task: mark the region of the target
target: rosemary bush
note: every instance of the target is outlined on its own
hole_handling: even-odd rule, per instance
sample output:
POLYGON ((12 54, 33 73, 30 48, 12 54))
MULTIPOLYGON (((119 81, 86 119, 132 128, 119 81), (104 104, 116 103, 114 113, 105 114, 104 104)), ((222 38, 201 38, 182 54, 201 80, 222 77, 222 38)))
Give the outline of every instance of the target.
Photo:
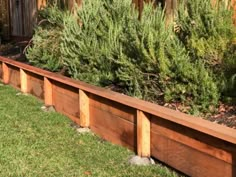
POLYGON ((37 28, 34 38, 34 44, 28 51, 27 55, 31 63, 44 68, 54 71, 60 70, 62 67, 66 67, 69 75, 74 78, 96 85, 104 87, 109 87, 129 95, 150 101, 159 103, 168 102, 177 102, 193 110, 208 111, 210 107, 216 106, 223 93, 231 93, 235 86, 235 47, 232 42, 235 37, 235 30, 231 18, 232 13, 228 8, 222 7, 221 2, 217 3, 215 7, 213 7, 210 0, 192 0, 181 2, 176 12, 175 23, 166 25, 165 13, 161 7, 154 8, 149 4, 145 4, 141 21, 138 20, 138 14, 134 7, 130 5, 130 0, 108 0, 104 1, 98 0, 88 0, 83 2, 83 8, 77 9, 76 14, 71 14, 67 12, 63 12, 54 6, 44 9, 41 16, 49 22, 37 28), (173 31, 175 25, 179 30, 173 31))

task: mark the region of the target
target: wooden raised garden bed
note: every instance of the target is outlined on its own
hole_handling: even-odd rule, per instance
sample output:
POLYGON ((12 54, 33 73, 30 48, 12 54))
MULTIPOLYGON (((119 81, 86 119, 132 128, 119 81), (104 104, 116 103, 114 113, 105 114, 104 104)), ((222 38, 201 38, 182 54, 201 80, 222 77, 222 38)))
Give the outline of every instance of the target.
POLYGON ((151 156, 188 175, 195 177, 236 177, 236 130, 226 127, 195 117, 178 112, 161 106, 127 96, 101 88, 97 87, 50 72, 5 58, 0 57, 0 78, 3 83, 11 85, 26 93, 30 93, 39 98, 45 101, 45 105, 53 105, 57 111, 66 115, 82 127, 89 127, 92 131, 110 142, 124 146, 136 152, 141 156, 151 156))

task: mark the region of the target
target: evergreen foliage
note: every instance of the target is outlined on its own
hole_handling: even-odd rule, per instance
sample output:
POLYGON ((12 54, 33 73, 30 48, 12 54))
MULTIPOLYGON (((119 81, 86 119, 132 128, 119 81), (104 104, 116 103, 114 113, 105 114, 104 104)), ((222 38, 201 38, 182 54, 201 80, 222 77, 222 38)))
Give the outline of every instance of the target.
POLYGON ((181 1, 176 16, 176 22, 180 29, 179 33, 177 35, 184 44, 186 48, 190 53, 192 60, 203 61, 210 70, 214 73, 215 81, 218 85, 219 90, 225 94, 228 92, 230 87, 232 88, 232 85, 230 83, 232 79, 233 73, 236 74, 236 67, 235 62, 236 58, 235 47, 234 48, 232 42, 236 37, 236 30, 233 24, 232 19, 233 12, 230 7, 222 0, 216 0, 214 5, 211 0, 190 0, 188 1, 181 1))
POLYGON ((136 19, 137 13, 130 6, 129 0, 117 1, 118 0, 110 1, 103 1, 96 0, 92 1, 84 1, 83 8, 78 10, 77 19, 71 15, 64 20, 63 42, 62 47, 65 63, 67 64, 69 71, 73 78, 85 81, 96 85, 105 86, 113 83, 115 80, 114 72, 115 68, 114 61, 121 46, 120 39, 122 36, 122 31, 126 24, 128 24, 127 18, 136 19), (77 23, 78 19, 81 22, 77 23))
POLYGON ((79 8, 76 15, 61 11, 55 6, 44 9, 41 14, 42 17, 47 19, 49 23, 38 27, 33 40, 35 44, 28 51, 27 56, 32 64, 54 71, 56 71, 66 66, 68 74, 72 77, 95 85, 106 87, 110 87, 123 93, 153 102, 181 102, 184 106, 189 106, 194 110, 208 111, 210 107, 216 106, 223 91, 228 93, 235 89, 236 78, 235 74, 235 47, 232 43, 235 36, 235 30, 232 24, 231 15, 231 11, 226 8, 221 7, 220 2, 213 8, 209 0, 190 0, 180 4, 175 21, 175 24, 181 29, 177 33, 173 31, 174 24, 166 25, 166 21, 163 9, 160 7, 154 8, 149 4, 145 4, 141 22, 138 19, 138 13, 130 4, 130 0, 87 0, 83 2, 83 8, 79 8))
POLYGON ((180 101, 186 105, 197 106, 201 105, 202 109, 206 109, 210 105, 216 105, 219 96, 217 88, 210 73, 201 62, 191 60, 189 55, 184 46, 179 41, 172 30, 172 25, 166 26, 166 23, 164 13, 161 8, 153 9, 151 5, 146 5, 143 14, 141 22, 134 22, 135 26, 134 25, 126 27, 125 38, 125 44, 122 45, 129 47, 124 47, 123 54, 127 56, 125 58, 120 57, 121 61, 120 61, 117 73, 118 77, 121 81, 125 82, 130 92, 144 99, 152 101, 163 99, 167 102, 180 102, 180 101))
POLYGON ((63 23, 64 13, 57 8, 56 6, 52 6, 44 9, 40 12, 40 17, 42 20, 41 26, 40 24, 35 31, 35 33, 32 40, 33 42, 33 46, 28 48, 26 55, 30 63, 36 66, 53 71, 58 71, 63 67, 63 63, 61 50, 60 46, 61 42, 61 37, 62 33, 61 32, 63 28, 63 23))

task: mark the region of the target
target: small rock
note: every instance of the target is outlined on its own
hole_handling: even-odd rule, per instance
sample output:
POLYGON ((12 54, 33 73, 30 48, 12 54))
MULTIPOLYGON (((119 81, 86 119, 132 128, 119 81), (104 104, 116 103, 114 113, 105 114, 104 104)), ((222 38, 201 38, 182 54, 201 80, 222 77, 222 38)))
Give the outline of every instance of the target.
POLYGON ((76 128, 76 130, 77 132, 82 134, 83 133, 89 133, 90 131, 90 129, 89 128, 85 128, 79 127, 80 128, 76 128))
POLYGON ((30 94, 26 93, 18 92, 20 93, 15 94, 18 96, 23 95, 24 96, 28 96, 30 94))
POLYGON ((45 105, 40 108, 45 112, 56 112, 55 108, 53 107, 55 106, 45 106, 45 105))
POLYGON ((129 159, 129 160, 128 162, 132 165, 137 165, 144 166, 151 165, 155 164, 155 161, 151 158, 145 157, 135 156, 137 155, 133 156, 129 159))

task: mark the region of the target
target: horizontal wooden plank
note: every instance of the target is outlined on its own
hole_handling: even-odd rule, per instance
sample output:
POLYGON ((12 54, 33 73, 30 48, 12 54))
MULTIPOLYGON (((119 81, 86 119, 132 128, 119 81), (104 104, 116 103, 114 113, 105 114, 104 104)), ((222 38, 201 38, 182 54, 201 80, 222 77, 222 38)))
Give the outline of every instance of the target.
POLYGON ((71 118, 69 119, 78 125, 80 125, 80 118, 79 118, 76 116, 74 116, 65 112, 59 112, 62 114, 68 117, 69 118, 71 118))
POLYGON ((9 84, 18 89, 22 88, 21 87, 20 74, 20 69, 16 67, 9 65, 9 84))
POLYGON ((0 61, 7 63, 10 65, 18 67, 48 78, 56 81, 62 83, 69 85, 73 87, 81 89, 85 91, 101 97, 106 98, 110 100, 139 110, 162 118, 190 128, 223 140, 231 143, 236 144, 236 130, 220 125, 212 123, 208 121, 201 119, 197 119, 195 117, 182 113, 154 104, 124 95, 88 84, 80 81, 76 81, 72 79, 53 73, 31 66, 11 60, 6 58, 0 57, 0 61))
POLYGON ((133 123, 136 124, 136 109, 132 108, 126 106, 111 100, 91 94, 90 95, 90 105, 95 107, 99 109, 110 113, 114 115, 124 119, 133 123))
POLYGON ((93 106, 90 106, 90 127, 92 131, 99 135, 103 138, 113 143, 125 146, 129 148, 130 149, 135 150, 137 141, 136 140, 136 125, 109 112, 105 111, 93 106))
POLYGON ((43 100, 44 98, 44 78, 41 76, 33 73, 27 72, 28 78, 28 89, 27 89, 29 93, 37 97, 38 98, 43 100))
POLYGON ((78 89, 61 83, 53 81, 52 83, 53 85, 53 94, 52 92, 53 97, 52 101, 54 106, 57 111, 62 113, 68 115, 74 119, 79 119, 80 114, 79 105, 79 91, 78 89))
POLYGON ((160 135, 164 136, 169 139, 190 147, 210 156, 214 156, 213 157, 231 164, 233 163, 232 154, 236 154, 236 149, 232 148, 235 145, 229 144, 221 140, 202 133, 194 130, 174 123, 163 119, 153 118, 152 117, 151 124, 151 129, 152 133, 160 134, 160 135))
POLYGON ((228 163, 224 161, 218 159, 205 153, 203 153, 194 148, 189 146, 173 140, 163 135, 152 132, 151 135, 151 150, 152 156, 178 170, 188 175, 188 176, 199 177, 235 177, 236 173, 235 172, 235 167, 228 163))

